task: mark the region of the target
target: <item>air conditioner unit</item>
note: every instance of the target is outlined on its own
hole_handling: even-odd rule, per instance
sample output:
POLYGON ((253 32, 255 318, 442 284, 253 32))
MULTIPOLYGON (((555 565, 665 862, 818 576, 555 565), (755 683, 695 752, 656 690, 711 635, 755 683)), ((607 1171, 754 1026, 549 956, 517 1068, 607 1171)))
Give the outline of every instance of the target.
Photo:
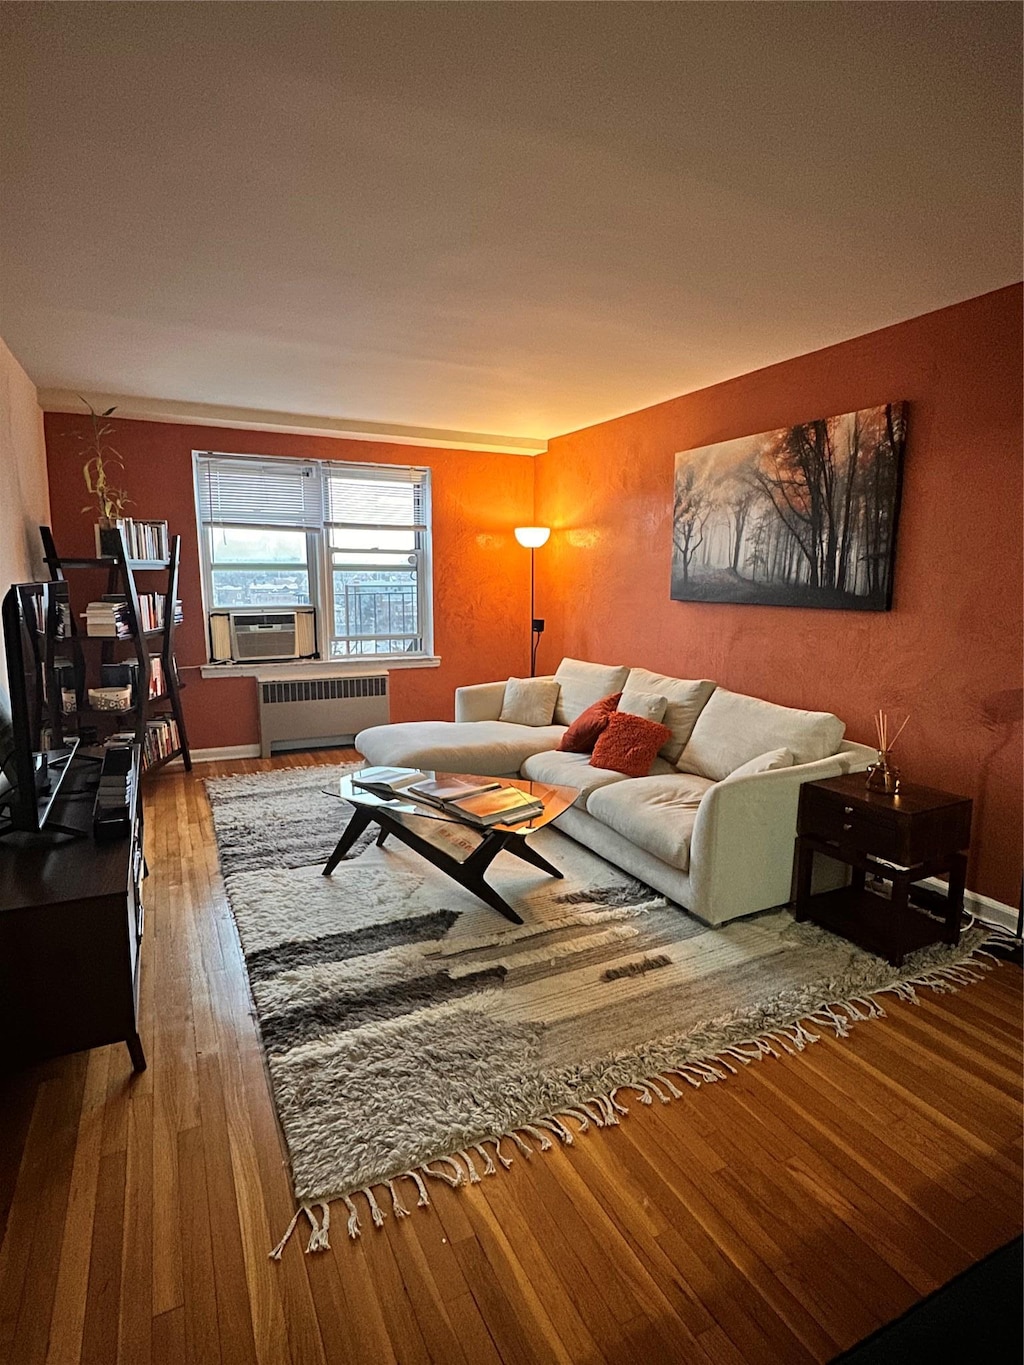
POLYGON ((314 657, 316 653, 315 612, 312 607, 289 610, 259 611, 248 609, 215 610, 210 613, 211 659, 215 662, 265 662, 314 657))

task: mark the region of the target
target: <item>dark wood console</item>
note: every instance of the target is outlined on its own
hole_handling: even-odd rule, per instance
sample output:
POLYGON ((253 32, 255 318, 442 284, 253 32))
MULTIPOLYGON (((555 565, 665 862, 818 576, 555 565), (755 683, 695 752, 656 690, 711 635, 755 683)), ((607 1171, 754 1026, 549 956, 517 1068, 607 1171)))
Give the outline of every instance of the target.
POLYGON ((79 839, 45 830, 39 835, 12 833, 0 840, 0 1068, 8 1069, 52 1056, 122 1041, 126 1043, 136 1072, 147 1066, 138 1030, 140 955, 144 912, 141 892, 144 875, 142 803, 139 791, 139 749, 135 749, 129 836, 101 843, 92 838, 93 802, 101 764, 80 751, 74 758, 51 813, 61 826, 83 831, 79 839))

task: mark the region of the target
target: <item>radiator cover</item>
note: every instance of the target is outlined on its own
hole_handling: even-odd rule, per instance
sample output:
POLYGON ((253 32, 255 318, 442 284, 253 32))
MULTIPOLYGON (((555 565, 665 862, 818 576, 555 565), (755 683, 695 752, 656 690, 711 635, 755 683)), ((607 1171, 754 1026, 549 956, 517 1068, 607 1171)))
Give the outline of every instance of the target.
POLYGON ((261 755, 269 758, 273 748, 298 748, 350 743, 358 732, 370 726, 390 723, 388 674, 365 676, 328 677, 258 682, 261 755))

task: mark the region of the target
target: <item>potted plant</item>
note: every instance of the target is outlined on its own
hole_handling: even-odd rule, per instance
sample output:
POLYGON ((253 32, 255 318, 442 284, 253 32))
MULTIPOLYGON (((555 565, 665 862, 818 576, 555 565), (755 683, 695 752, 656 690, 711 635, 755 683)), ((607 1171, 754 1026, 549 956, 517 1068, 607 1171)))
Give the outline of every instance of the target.
POLYGON ((83 466, 83 476, 87 489, 95 502, 81 509, 85 512, 98 509, 98 522, 96 528, 96 546, 98 554, 119 553, 122 546, 116 524, 123 518, 125 508, 130 502, 126 492, 113 481, 115 469, 123 471, 123 461, 108 439, 114 429, 106 420, 117 410, 114 406, 99 414, 89 402, 82 398, 90 413, 91 429, 87 434, 77 434, 87 457, 83 466))

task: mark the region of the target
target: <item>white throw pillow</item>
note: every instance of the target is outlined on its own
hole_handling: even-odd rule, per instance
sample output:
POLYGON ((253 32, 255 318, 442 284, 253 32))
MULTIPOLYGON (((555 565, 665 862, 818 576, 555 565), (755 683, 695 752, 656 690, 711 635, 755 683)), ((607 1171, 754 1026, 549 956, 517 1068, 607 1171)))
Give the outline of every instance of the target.
POLYGON ((788 748, 780 748, 766 752, 751 759, 730 773, 723 781, 728 782, 744 777, 765 772, 793 767, 794 759, 793 753, 788 748))
POLYGON ((617 707, 618 711, 639 716, 656 723, 661 723, 665 714, 668 703, 666 696, 636 691, 625 690, 622 694, 617 707))
POLYGON ((569 725, 588 707, 598 700, 622 691, 629 671, 626 667, 595 664, 570 658, 563 658, 554 676, 561 689, 554 713, 554 721, 558 724, 569 725))
POLYGON ((502 708, 499 721, 533 727, 550 726, 559 693, 559 684, 552 678, 532 678, 526 679, 512 677, 506 683, 502 708))
POLYGON ((629 693, 638 691, 663 696, 667 699, 667 705, 661 722, 672 731, 671 738, 661 747, 659 754, 675 765, 688 740, 698 717, 715 689, 715 683, 708 680, 686 680, 659 674, 643 668, 632 668, 629 673, 624 690, 629 693))
POLYGON ((830 713, 813 712, 780 706, 761 699, 718 688, 703 709, 677 765, 680 770, 719 780, 724 779, 744 764, 772 749, 789 748, 797 765, 833 756, 839 750, 846 724, 830 713))

